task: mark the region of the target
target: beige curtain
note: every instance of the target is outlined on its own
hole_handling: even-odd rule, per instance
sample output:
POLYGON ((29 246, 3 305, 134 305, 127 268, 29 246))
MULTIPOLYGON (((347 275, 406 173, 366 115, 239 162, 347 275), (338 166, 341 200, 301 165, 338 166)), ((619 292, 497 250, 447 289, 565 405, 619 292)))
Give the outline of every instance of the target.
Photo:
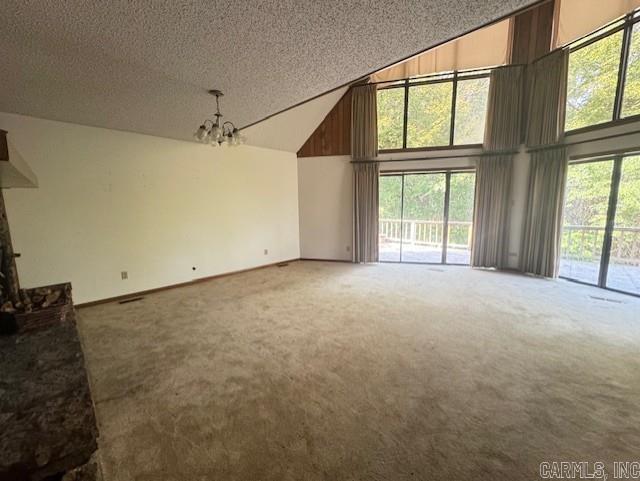
MULTIPOLYGON (((493 267, 502 268, 507 266, 508 256, 509 212, 513 158, 512 153, 482 156, 477 163, 476 185, 471 264, 477 267, 493 267)), ((522 91, 524 70, 519 66, 496 69, 492 72, 489 93, 487 119, 485 130, 484 149, 489 150, 513 150, 519 146, 521 133, 520 124, 523 95, 522 91)))
POLYGON ((373 82, 382 82, 441 72, 489 67, 507 63, 509 58, 510 35, 510 20, 507 19, 475 31, 427 51, 376 73, 371 76, 373 82))
POLYGON ((353 164, 354 172, 354 218, 353 261, 357 263, 377 262, 379 258, 378 235, 378 212, 379 164, 375 162, 361 162, 353 164))
POLYGON ((534 146, 553 144, 558 142, 562 139, 564 130, 568 58, 568 50, 557 50, 532 64, 529 68, 530 93, 529 98, 527 138, 527 145, 534 146))
POLYGON ((484 140, 484 149, 489 150, 509 150, 519 147, 521 134, 521 111, 523 103, 523 90, 524 66, 512 66, 495 69, 491 72, 484 140))
POLYGON ((477 165, 475 201, 472 244, 472 252, 471 265, 477 267, 491 267, 502 268, 506 266, 507 260, 509 224, 509 209, 511 189, 511 181, 513 161, 512 155, 495 155, 481 158, 477 165))
POLYGON ((567 168, 567 156, 565 147, 556 147, 543 149, 532 153, 529 178, 528 193, 520 261, 520 267, 523 271, 546 277, 556 277, 558 272, 558 262, 560 253, 561 239, 562 215, 567 168))
POLYGON ((378 154, 377 123, 377 92, 376 85, 365 85, 363 86, 353 87, 352 98, 351 137, 351 152, 353 160, 371 160, 376 158, 378 154))
POLYGON ((634 9, 640 7, 640 0, 556 0, 555 8, 556 16, 554 32, 553 47, 560 47, 596 30, 616 19, 630 12, 634 9))
POLYGON ((378 155, 377 138, 377 91, 375 85, 353 87, 352 102, 351 147, 353 160, 360 161, 353 164, 354 172, 354 198, 353 261, 361 263, 378 261, 378 196, 379 166, 377 162, 361 162, 368 160, 374 160, 378 155))

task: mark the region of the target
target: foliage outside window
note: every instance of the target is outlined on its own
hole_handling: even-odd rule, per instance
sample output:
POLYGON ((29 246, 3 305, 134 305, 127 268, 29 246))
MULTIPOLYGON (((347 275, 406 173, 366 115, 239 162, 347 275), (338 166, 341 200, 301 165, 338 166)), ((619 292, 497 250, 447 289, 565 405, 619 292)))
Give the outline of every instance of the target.
POLYGON ((451 119, 452 83, 450 81, 409 87, 409 93, 407 117, 407 133, 406 148, 412 148, 442 146, 449 143, 451 119))
POLYGON ((624 19, 613 23, 583 39, 570 49, 567 82, 567 91, 565 131, 570 131, 617 120, 640 114, 640 28, 635 22, 639 19, 629 15, 624 19))
POLYGON ((414 148, 427 148, 460 145, 480 144, 483 140, 489 84, 489 73, 485 71, 480 73, 468 74, 448 74, 408 80, 378 89, 378 145, 380 150, 414 148))
POLYGON ((484 78, 470 79, 459 81, 457 90, 455 119, 456 118, 454 135, 455 143, 461 145, 468 144, 483 143, 488 98, 489 82, 489 77, 484 78))
POLYGON ((640 24, 635 24, 632 29, 627 66, 625 81, 625 91, 622 106, 622 117, 640 114, 640 24))
POLYGON ((377 99, 378 149, 393 149, 402 148, 403 136, 402 126, 404 114, 404 88, 387 88, 389 89, 378 90, 377 99))

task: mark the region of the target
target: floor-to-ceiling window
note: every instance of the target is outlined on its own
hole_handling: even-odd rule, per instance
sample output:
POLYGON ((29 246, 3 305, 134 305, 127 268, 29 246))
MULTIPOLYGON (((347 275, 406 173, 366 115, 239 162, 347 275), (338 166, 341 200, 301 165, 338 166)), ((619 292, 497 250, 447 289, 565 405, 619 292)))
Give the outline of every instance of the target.
POLYGON ((400 262, 470 264, 470 255, 475 183, 475 172, 471 170, 444 170, 435 172, 406 172, 385 174, 381 175, 379 184, 380 208, 379 216, 380 258, 381 262, 400 262))
POLYGON ((450 146, 476 146, 482 144, 485 124, 490 80, 490 70, 477 70, 468 72, 455 72, 438 74, 392 82, 379 87, 377 95, 377 108, 378 144, 380 151, 408 150, 415 149, 425 150, 450 146))
POLYGON ((569 279, 616 290, 640 295, 640 156, 616 156, 609 158, 576 161, 569 164, 565 198, 560 276, 569 279))

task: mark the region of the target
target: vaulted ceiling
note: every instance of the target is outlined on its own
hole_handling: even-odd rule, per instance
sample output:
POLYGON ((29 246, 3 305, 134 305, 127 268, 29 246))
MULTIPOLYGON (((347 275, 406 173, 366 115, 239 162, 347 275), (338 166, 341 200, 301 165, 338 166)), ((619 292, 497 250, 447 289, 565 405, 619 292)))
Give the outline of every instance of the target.
MULTIPOLYGON (((221 101, 222 113, 240 128, 337 87, 535 2, 531 0, 390 0, 381 1, 291 0, 194 1, 90 0, 5 0, 0 10, 0 111, 180 139, 190 140, 195 128, 214 111, 214 100, 206 91, 215 87, 226 93, 221 101)), ((322 118, 316 107, 331 109, 327 101, 316 103, 307 128, 311 132, 322 118)), ((279 136, 287 133, 278 129, 279 136)))

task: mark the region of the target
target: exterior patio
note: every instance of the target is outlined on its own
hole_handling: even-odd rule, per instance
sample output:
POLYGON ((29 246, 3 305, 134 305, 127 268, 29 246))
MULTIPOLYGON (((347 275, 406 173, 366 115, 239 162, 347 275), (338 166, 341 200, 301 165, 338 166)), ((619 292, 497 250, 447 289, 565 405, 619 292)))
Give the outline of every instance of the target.
MULTIPOLYGON (((384 262, 442 263, 443 223, 434 221, 407 220, 403 222, 397 219, 380 219, 380 232, 379 259, 384 262)), ((598 279, 601 247, 604 229, 572 225, 563 227, 563 241, 559 275, 564 278, 597 285, 598 279)), ((618 228, 613 231, 611 258, 609 265, 607 279, 607 287, 620 291, 640 295, 640 228, 618 228)), ((470 265, 472 222, 450 222, 448 236, 450 240, 447 251, 446 264, 470 265)))

